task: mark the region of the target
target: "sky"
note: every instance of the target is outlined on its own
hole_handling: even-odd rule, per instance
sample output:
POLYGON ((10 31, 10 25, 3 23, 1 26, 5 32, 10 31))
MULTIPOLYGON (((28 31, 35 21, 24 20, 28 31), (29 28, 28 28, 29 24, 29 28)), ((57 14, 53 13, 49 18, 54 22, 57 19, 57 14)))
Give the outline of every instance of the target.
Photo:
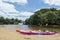
POLYGON ((34 14, 34 12, 40 9, 45 8, 56 8, 60 9, 60 0, 0 0, 0 16, 2 16, 6 18, 15 18, 19 19, 24 20, 28 18, 32 15, 34 14))

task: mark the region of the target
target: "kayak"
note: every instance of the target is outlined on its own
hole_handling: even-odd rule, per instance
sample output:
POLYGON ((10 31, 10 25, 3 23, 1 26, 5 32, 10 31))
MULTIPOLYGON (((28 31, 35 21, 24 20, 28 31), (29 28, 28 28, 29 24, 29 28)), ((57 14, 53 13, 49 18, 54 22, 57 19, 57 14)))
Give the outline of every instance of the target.
POLYGON ((22 34, 33 35, 53 35, 57 33, 55 32, 47 32, 35 31, 31 31, 19 30, 15 30, 18 32, 22 34))

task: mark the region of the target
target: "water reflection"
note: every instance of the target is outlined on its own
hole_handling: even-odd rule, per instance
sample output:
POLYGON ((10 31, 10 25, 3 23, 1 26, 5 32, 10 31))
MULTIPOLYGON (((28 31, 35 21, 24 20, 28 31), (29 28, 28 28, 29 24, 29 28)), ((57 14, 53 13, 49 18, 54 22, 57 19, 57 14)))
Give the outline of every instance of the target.
POLYGON ((44 26, 44 27, 41 27, 41 26, 30 26, 30 25, 21 25, 19 24, 19 25, 0 25, 0 26, 3 26, 3 27, 18 28, 23 30, 42 30, 42 31, 49 30, 49 31, 56 31, 56 32, 60 32, 60 28, 57 27, 57 28, 54 26, 53 28, 51 25, 50 27, 46 27, 44 26), (55 28, 54 27, 55 27, 55 28))

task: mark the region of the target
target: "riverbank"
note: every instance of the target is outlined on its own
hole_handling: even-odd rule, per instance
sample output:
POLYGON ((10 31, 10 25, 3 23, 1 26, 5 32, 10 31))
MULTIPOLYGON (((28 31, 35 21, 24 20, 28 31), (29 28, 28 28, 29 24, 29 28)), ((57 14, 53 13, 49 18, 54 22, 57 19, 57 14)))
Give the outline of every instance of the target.
POLYGON ((15 28, 10 28, 4 27, 0 27, 0 40, 60 40, 60 34, 58 33, 54 35, 25 35, 18 33, 17 33, 15 28))

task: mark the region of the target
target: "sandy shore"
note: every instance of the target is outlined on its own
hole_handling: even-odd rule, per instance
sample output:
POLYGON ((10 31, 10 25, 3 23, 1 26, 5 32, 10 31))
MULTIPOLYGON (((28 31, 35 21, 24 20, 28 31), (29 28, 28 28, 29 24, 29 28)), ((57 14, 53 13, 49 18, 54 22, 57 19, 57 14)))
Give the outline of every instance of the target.
POLYGON ((58 33, 54 35, 25 35, 18 33, 15 31, 17 29, 3 27, 0 27, 0 40, 60 40, 60 34, 58 33))

